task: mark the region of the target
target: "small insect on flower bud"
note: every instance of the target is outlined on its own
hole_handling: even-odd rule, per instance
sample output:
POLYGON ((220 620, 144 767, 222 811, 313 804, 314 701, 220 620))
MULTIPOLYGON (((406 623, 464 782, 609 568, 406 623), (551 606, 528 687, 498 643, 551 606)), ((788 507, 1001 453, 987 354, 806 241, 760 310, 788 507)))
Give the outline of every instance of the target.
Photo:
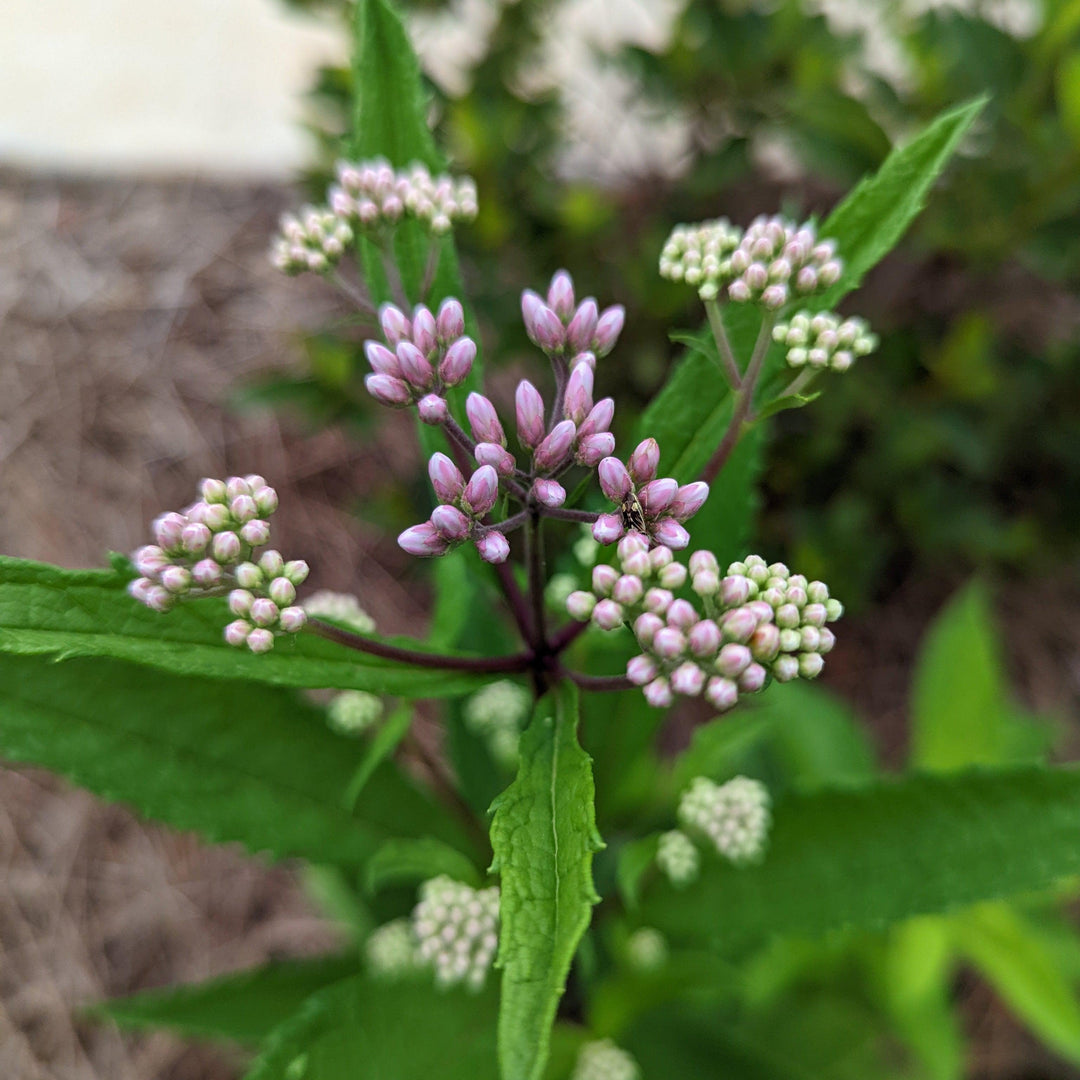
POLYGON ((446 418, 448 414, 447 402, 440 395, 433 393, 424 396, 417 404, 419 418, 422 422, 434 426, 441 424, 446 418))
POLYGON ((622 305, 614 305, 605 309, 598 320, 591 345, 592 350, 598 358, 607 355, 614 347, 623 328, 625 321, 625 310, 622 305))
POLYGON ((566 461, 570 454, 576 435, 576 426, 572 420, 563 420, 554 427, 537 448, 534 454, 534 465, 537 470, 543 472, 552 472, 560 468, 566 461))
POLYGON ((457 386, 467 378, 471 371, 477 352, 476 343, 470 337, 460 337, 447 351, 446 355, 439 365, 439 375, 444 384, 449 387, 457 386))
POLYGON ((369 394, 382 404, 393 407, 402 407, 408 405, 412 399, 412 395, 408 385, 402 379, 386 374, 371 374, 364 377, 364 384, 369 394))
POLYGON ((584 300, 578 307, 567 327, 566 334, 567 345, 570 351, 575 354, 581 353, 589 349, 595 337, 599 316, 596 301, 590 297, 584 300))
POLYGON ((481 558, 485 561, 492 564, 499 564, 505 561, 509 554, 509 544, 504 534, 493 529, 486 532, 481 538, 476 541, 476 547, 481 558))
POLYGON ((449 345, 459 338, 465 333, 465 324, 463 307, 459 301, 453 298, 446 298, 440 306, 436 320, 437 335, 442 344, 449 345))
POLYGON ((433 510, 430 518, 431 522, 441 537, 450 542, 463 540, 468 536, 471 524, 469 517, 458 508, 448 505, 440 505, 433 510))
POLYGON ((515 393, 516 418, 518 438, 522 445, 532 451, 544 440, 545 432, 544 403, 538 390, 527 380, 520 380, 515 393))
POLYGON ((660 448, 655 438, 648 438, 639 443, 631 455, 627 464, 630 477, 636 485, 644 485, 655 479, 659 465, 660 457, 660 448))
POLYGON ((561 350, 565 341, 565 329, 558 315, 532 290, 524 290, 521 303, 523 319, 527 333, 531 341, 546 352, 553 353, 561 350))
POLYGON ((573 314, 575 297, 572 279, 569 273, 564 270, 560 270, 553 276, 547 295, 547 304, 563 322, 568 322, 573 314))
POLYGON ((469 394, 466 403, 466 412, 475 442, 491 442, 505 446, 506 440, 494 406, 490 400, 481 394, 474 392, 469 394))
POLYGON ((564 504, 566 497, 566 492, 562 485, 555 480, 542 478, 535 481, 532 488, 532 493, 537 502, 550 508, 558 508, 564 504))

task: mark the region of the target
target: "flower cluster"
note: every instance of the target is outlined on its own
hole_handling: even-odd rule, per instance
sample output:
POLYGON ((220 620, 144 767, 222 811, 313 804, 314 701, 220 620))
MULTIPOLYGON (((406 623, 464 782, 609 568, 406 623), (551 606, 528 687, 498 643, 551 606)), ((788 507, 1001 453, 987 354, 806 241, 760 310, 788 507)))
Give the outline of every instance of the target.
POLYGON ((437 984, 447 986, 463 982, 472 990, 482 987, 495 956, 498 941, 499 891, 498 887, 476 890, 443 874, 421 885, 419 902, 413 912, 412 925, 421 962, 433 966, 437 984))
POLYGON ((703 480, 680 486, 673 478, 656 478, 660 456, 659 447, 655 439, 648 438, 637 446, 626 465, 614 457, 604 458, 599 465, 600 485, 605 495, 620 507, 618 514, 601 514, 593 526, 593 536, 599 543, 610 544, 628 534, 638 534, 659 545, 680 551, 689 544, 689 535, 682 523, 699 511, 708 496, 709 486, 703 480))
POLYGON ((639 927, 628 937, 626 944, 626 955, 629 966, 640 971, 654 971, 662 967, 668 958, 669 952, 667 939, 661 931, 652 927, 639 927))
POLYGON ((521 725, 528 715, 533 699, 525 687, 511 680, 500 680, 489 684, 468 699, 464 706, 464 721, 469 730, 485 740, 495 760, 509 768, 517 762, 521 725))
POLYGON ((271 260, 276 269, 292 276, 307 271, 321 273, 327 271, 339 262, 354 238, 353 231, 348 222, 325 207, 306 206, 297 214, 286 213, 281 218, 279 235, 274 240, 271 252, 271 260))
POLYGON ((659 837, 656 855, 656 862, 658 867, 676 887, 682 887, 696 880, 700 867, 700 857, 696 847, 687 835, 679 830, 671 830, 664 833, 659 837))
POLYGON ((410 920, 406 918, 399 918, 378 927, 367 938, 364 945, 365 958, 369 969, 374 976, 387 979, 395 979, 415 971, 421 964, 410 920))
POLYGON ((875 350, 878 342, 865 320, 855 317, 843 320, 833 312, 798 312, 789 321, 778 323, 773 330, 773 339, 787 348, 786 361, 793 368, 830 369, 839 373, 848 370, 857 358, 867 355, 875 350))
POLYGON ((468 377, 477 353, 475 341, 465 335, 464 312, 459 301, 447 298, 441 305, 436 316, 423 304, 414 307, 411 320, 393 304, 383 304, 378 315, 386 343, 370 340, 365 343, 365 352, 373 372, 365 377, 365 385, 369 393, 383 404, 395 407, 417 406, 420 418, 428 424, 440 424, 448 418, 445 390, 458 385, 468 377))
POLYGON ((327 709, 327 720, 330 727, 339 734, 353 736, 361 734, 375 726, 383 715, 383 702, 379 696, 365 691, 348 690, 335 695, 327 709))
POLYGON ((758 216, 743 233, 723 218, 694 225, 678 225, 665 244, 660 259, 660 273, 665 278, 694 284, 703 300, 715 300, 723 289, 731 301, 759 303, 770 309, 782 308, 792 295, 808 296, 835 283, 843 269, 832 240, 818 240, 812 222, 799 226, 779 216, 758 216))
POLYGON ((308 617, 326 619, 360 634, 369 634, 375 632, 375 621, 361 606, 358 599, 354 595, 323 589, 312 594, 301 603, 308 617))
POLYGON ((406 214, 414 216, 436 234, 447 233, 455 220, 473 220, 478 210, 476 184, 470 177, 454 178, 448 175, 433 176, 423 164, 413 163, 408 169, 396 170, 383 158, 365 162, 353 163, 341 161, 337 164, 337 184, 329 188, 328 199, 331 210, 340 218, 361 228, 371 229, 380 225, 393 225, 406 214))
POLYGON ((308 620, 304 609, 295 605, 296 587, 308 577, 308 565, 300 560, 286 562, 276 550, 266 550, 256 559, 255 550, 268 544, 270 537, 269 519, 278 506, 278 496, 260 475, 201 480, 198 500, 182 511, 161 514, 152 524, 156 543, 144 546, 132 553, 132 564, 141 576, 129 583, 129 594, 153 610, 167 612, 182 598, 219 594, 229 588, 229 608, 238 618, 224 629, 225 641, 235 646, 245 645, 255 653, 272 649, 276 633, 297 633, 308 620))
POLYGON ((701 834, 709 840, 719 855, 738 866, 758 860, 764 852, 771 821, 769 792, 761 782, 742 776, 738 776, 720 785, 704 777, 696 777, 680 800, 678 811, 679 820, 685 829, 701 834))
POLYGON ((532 290, 524 290, 521 303, 524 323, 529 339, 548 354, 569 357, 571 368, 581 363, 595 369, 596 358, 606 356, 615 345, 625 322, 625 309, 620 305, 612 305, 600 312, 596 300, 590 296, 576 304, 572 277, 561 269, 553 277, 545 299, 532 290))
POLYGON ((610 1038, 584 1043, 578 1054, 571 1080, 640 1080, 641 1074, 636 1061, 629 1053, 621 1049, 610 1038))
POLYGON ((781 563, 767 565, 758 555, 730 565, 723 579, 714 555, 703 550, 692 553, 688 568, 675 561, 670 547, 662 545, 649 550, 647 540, 633 532, 618 543, 619 567, 602 564, 593 568, 592 591, 576 591, 567 600, 567 611, 578 620, 590 619, 602 629, 613 630, 629 622, 643 653, 628 661, 627 677, 644 688, 645 698, 656 707, 668 707, 676 695, 703 696, 720 712, 733 708, 741 694, 761 691, 769 674, 779 681, 817 677, 835 638, 825 624, 839 618, 843 610, 824 584, 793 574, 781 563), (703 616, 689 599, 674 597, 689 577, 692 590, 706 609, 703 616))

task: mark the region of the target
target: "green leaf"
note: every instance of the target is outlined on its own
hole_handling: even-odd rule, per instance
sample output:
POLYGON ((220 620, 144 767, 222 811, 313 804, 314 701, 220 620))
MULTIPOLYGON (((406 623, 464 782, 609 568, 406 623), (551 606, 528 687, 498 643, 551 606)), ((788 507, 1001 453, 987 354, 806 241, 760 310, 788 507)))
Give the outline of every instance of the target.
POLYGON ((355 955, 268 964, 263 967, 228 975, 202 983, 150 991, 93 1005, 88 1011, 90 1016, 107 1018, 126 1028, 169 1028, 190 1037, 227 1040, 251 1044, 259 1043, 300 1008, 306 999, 329 985, 358 974, 359 962, 355 955))
POLYGON ((952 911, 977 902, 1042 889, 1080 870, 1080 771, 1068 768, 1049 770, 1018 767, 939 776, 926 775, 787 796, 778 801, 768 851, 761 865, 737 869, 707 855, 698 884, 680 893, 659 879, 643 906, 642 919, 678 941, 710 940, 725 951, 751 945, 778 934, 819 935, 845 926, 876 927, 915 915, 952 911))
POLYGON ((796 394, 777 398, 759 409, 757 413, 757 418, 759 422, 785 411, 804 407, 821 397, 821 391, 808 394, 796 394))
POLYGON ((381 763, 391 756, 410 729, 413 718, 413 711, 411 705, 403 704, 393 711, 379 727, 366 748, 362 760, 350 782, 346 799, 347 805, 354 806, 366 785, 381 763))
MULTIPOLYGON (((205 599, 185 602, 166 615, 155 613, 127 596, 125 578, 113 571, 93 570, 70 571, 35 562, 0 556, 0 652, 24 655, 53 655, 60 659, 83 656, 109 657, 185 675, 252 681, 281 686, 356 689, 411 698, 469 693, 490 679, 451 671, 439 671, 370 656, 307 633, 278 642, 272 653, 258 655, 226 645, 221 633, 231 618, 225 599, 205 599)), ((408 640, 391 640, 423 652, 426 646, 408 640)))
POLYGON ((638 907, 643 879, 654 863, 660 834, 651 834, 626 843, 618 853, 616 868, 616 883, 620 896, 628 909, 634 910, 638 907))
POLYGON ((368 1077, 404 1080, 496 1080, 496 1021, 497 996, 492 986, 477 995, 460 990, 439 993, 428 982, 410 981, 395 984, 358 977, 331 987, 310 999, 303 1009, 276 1031, 245 1080, 358 1080, 368 1077))
POLYGON ((912 692, 912 765, 946 772, 974 764, 997 764, 1038 757, 1040 735, 1037 723, 1020 717, 1011 707, 991 605, 985 588, 976 581, 962 589, 938 616, 921 645, 912 692))
POLYGON ((1010 1009, 1045 1043, 1073 1064, 1080 1064, 1080 1002, 1074 988, 1063 973, 1055 955, 1027 924, 1023 916, 1005 904, 984 904, 954 919, 954 940, 959 949, 991 984, 1010 1009))
POLYGON ((859 286, 866 274, 893 248, 922 209, 931 187, 986 103, 986 97, 979 98, 942 114, 902 147, 894 148, 874 176, 864 178, 833 211, 819 230, 821 236, 836 239, 843 262, 841 279, 814 303, 819 310, 834 308, 844 296, 859 286))
POLYGON ((180 829, 193 829, 214 841, 239 841, 250 850, 344 866, 360 865, 388 835, 434 835, 468 849, 457 827, 389 764, 375 773, 353 814, 343 800, 352 770, 352 744, 328 730, 322 712, 285 691, 238 682, 183 679, 115 661, 79 659, 58 664, 46 658, 0 655, 0 756, 48 768, 106 798, 132 804, 144 814, 180 829))
POLYGON ((501 887, 499 964, 503 969, 499 1032, 499 1060, 503 1080, 536 1080, 543 1075, 552 1025, 574 953, 589 923, 592 905, 597 901, 591 871, 593 853, 603 845, 595 828, 592 764, 577 742, 577 691, 570 682, 562 682, 539 701, 529 727, 521 737, 519 775, 493 805, 492 844, 501 887))
POLYGON ((766 734, 773 719, 773 713, 766 709, 745 709, 732 715, 719 717, 694 729, 690 745, 679 757, 673 766, 673 777, 678 788, 684 788, 695 777, 704 776, 714 780, 725 779, 732 775, 743 755, 766 734))
POLYGON ((388 885, 413 884, 441 875, 445 875, 474 887, 480 887, 483 879, 473 863, 459 851, 440 841, 430 838, 388 840, 369 859, 365 868, 365 888, 373 894, 388 885))

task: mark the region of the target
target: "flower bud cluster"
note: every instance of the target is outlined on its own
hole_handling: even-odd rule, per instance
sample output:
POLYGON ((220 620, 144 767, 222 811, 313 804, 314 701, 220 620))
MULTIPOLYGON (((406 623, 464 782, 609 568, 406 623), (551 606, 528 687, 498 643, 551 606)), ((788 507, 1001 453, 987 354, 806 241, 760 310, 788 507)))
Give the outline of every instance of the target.
POLYGON ((379 696, 365 691, 347 690, 336 695, 331 701, 327 710, 328 725, 339 734, 351 736, 359 735, 375 726, 383 715, 383 701, 379 696))
POLYGON ((305 206, 296 214, 283 214, 280 223, 280 232, 273 242, 271 250, 271 260, 276 269, 290 275, 311 271, 321 273, 328 270, 339 262, 353 240, 354 235, 349 223, 325 207, 305 206))
POLYGON ((495 956, 498 941, 499 891, 498 887, 476 890, 443 874, 421 885, 420 900, 412 913, 412 925, 421 961, 434 968, 437 984, 447 986, 463 982, 471 989, 481 989, 495 956))
POLYGON ((305 610, 295 604, 296 587, 308 577, 308 565, 300 560, 286 562, 276 550, 266 550, 256 560, 255 550, 270 542, 269 518, 277 508, 278 496, 260 475, 202 480, 199 486, 200 498, 182 511, 161 514, 152 524, 156 543, 138 548, 130 558, 140 576, 129 584, 129 594, 152 609, 164 613, 185 597, 216 595, 230 588, 229 607, 238 618, 224 629, 225 641, 235 646, 247 645, 254 653, 271 650, 276 633, 296 633, 306 622, 305 610))
POLYGON ((533 698, 525 687, 511 680, 500 680, 489 684, 466 700, 463 712, 466 726, 474 734, 484 739, 495 760, 509 769, 518 761, 518 745, 523 721, 528 717, 533 698))
POLYGON ((566 602, 569 615, 611 631, 629 622, 644 653, 628 661, 627 676, 656 708, 671 705, 675 695, 704 697, 721 713, 735 706, 741 694, 761 691, 769 674, 780 681, 816 677, 823 668, 823 657, 834 645, 834 636, 824 623, 840 618, 843 608, 822 583, 791 574, 783 564, 768 565, 757 555, 731 565, 722 580, 715 556, 702 550, 692 553, 688 566, 675 562, 670 546, 649 547, 641 533, 632 533, 618 543, 619 567, 602 564, 593 568, 592 591, 573 592, 566 602), (703 616, 690 600, 674 597, 689 578, 692 591, 706 608, 703 616))
POLYGON ((682 887, 691 883, 697 879, 700 868, 700 856, 697 849, 687 835, 679 830, 671 830, 664 833, 659 837, 656 855, 657 866, 676 887, 682 887))
POLYGON ((636 1061, 629 1053, 618 1047, 610 1038, 586 1043, 580 1048, 570 1080, 640 1080, 641 1074, 636 1061))
POLYGON ((355 632, 362 634, 374 633, 376 626, 374 620, 361 606, 358 599, 353 595, 324 589, 316 591, 304 600, 302 606, 309 617, 327 619, 355 632))
POLYGON ((793 295, 808 296, 835 283, 842 273, 842 264, 836 255, 836 244, 830 240, 819 240, 812 222, 799 226, 779 216, 758 216, 743 233, 722 218, 692 226, 677 226, 665 244, 660 258, 660 274, 667 278, 695 285, 703 300, 715 300, 723 289, 731 301, 757 303, 774 310, 783 307, 793 295))
POLYGON ((876 349, 878 342, 877 336, 871 332, 865 320, 855 317, 843 320, 834 312, 821 312, 814 314, 804 311, 793 315, 789 321, 778 323, 773 330, 773 340, 787 347, 786 362, 793 368, 807 367, 818 370, 828 368, 839 373, 848 370, 857 358, 867 355, 876 349))
POLYGON ((481 465, 475 470, 467 483, 462 474, 446 454, 436 452, 429 461, 429 476, 439 502, 428 521, 407 529, 398 536, 398 544, 408 553, 418 557, 442 556, 456 544, 469 540, 475 543, 481 558, 490 563, 501 563, 509 556, 509 544, 504 534, 494 527, 482 524, 482 519, 492 510, 498 497, 499 477, 493 465, 481 465))
POLYGON ((639 444, 625 465, 616 457, 607 457, 599 463, 599 478, 603 493, 620 507, 617 513, 600 515, 592 529, 593 536, 600 544, 610 544, 623 537, 637 535, 650 542, 678 551, 689 544, 689 534, 682 523, 698 512, 708 496, 709 485, 701 480, 680 486, 673 478, 656 478, 661 451, 655 439, 649 438, 639 444))
POLYGON ((476 343, 465 334, 464 312, 460 301, 448 297, 441 305, 436 316, 423 304, 415 306, 411 319, 393 304, 383 304, 379 316, 385 342, 370 340, 365 343, 365 353, 373 371, 365 377, 365 387, 380 403, 393 407, 417 406, 421 421, 434 425, 442 423, 448 415, 445 391, 462 383, 468 377, 477 353, 476 343))
POLYGON ((378 927, 367 938, 363 947, 369 972, 377 978, 392 980, 410 974, 422 966, 411 923, 408 918, 399 918, 378 927))
POLYGON ((771 821, 769 792, 761 782, 739 775, 720 786, 704 776, 695 778, 680 800, 678 811, 679 820, 683 827, 706 837, 719 855, 738 866, 759 860, 764 852, 771 821))
POLYGON ((553 276, 545 299, 532 290, 524 290, 521 301, 524 324, 530 340, 548 354, 568 357, 572 368, 581 362, 594 369, 597 358, 607 355, 615 345, 625 322, 625 309, 620 305, 612 305, 600 311, 594 298, 588 297, 576 304, 572 278, 564 269, 553 276))
POLYGON ((668 959, 669 951, 667 939, 661 931, 652 927, 640 927, 631 934, 626 943, 626 956, 630 966, 639 971, 655 971, 662 967, 668 959))

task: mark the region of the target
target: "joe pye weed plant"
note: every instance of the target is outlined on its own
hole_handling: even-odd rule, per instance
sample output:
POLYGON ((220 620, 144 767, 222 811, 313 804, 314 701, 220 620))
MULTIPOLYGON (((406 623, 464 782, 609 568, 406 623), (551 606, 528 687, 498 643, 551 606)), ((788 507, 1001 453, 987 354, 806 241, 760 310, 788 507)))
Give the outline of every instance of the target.
POLYGON ((950 110, 898 148, 821 223, 768 215, 743 225, 723 218, 677 227, 657 256, 659 274, 699 294, 704 329, 672 336, 686 347, 628 440, 615 439, 621 331, 634 312, 588 295, 589 267, 561 270, 521 296, 522 319, 538 361, 508 401, 487 390, 481 337, 459 278, 452 237, 481 211, 483 193, 447 168, 429 133, 415 58, 387 0, 361 0, 356 9, 356 112, 352 151, 322 204, 285 217, 270 256, 284 274, 316 273, 347 295, 366 324, 364 387, 377 403, 414 415, 431 488, 428 514, 397 537, 400 548, 431 566, 438 596, 429 640, 386 639, 360 598, 307 591, 308 562, 273 547, 271 517, 289 512, 262 475, 200 479, 190 504, 155 518, 147 544, 104 571, 72 572, 11 558, 0 561, 0 750, 8 759, 44 765, 162 821, 277 858, 306 859, 313 890, 350 929, 356 946, 324 960, 278 964, 197 986, 107 1003, 98 1010, 126 1024, 159 1024, 255 1047, 249 1078, 567 1078, 962 1075, 962 1043, 948 1004, 948 981, 960 956, 994 976, 1006 962, 1032 969, 1013 1007, 1062 1055, 1080 1059, 1080 1015, 1066 974, 1051 963, 1055 890, 1080 869, 1080 775, 1043 764, 1042 728, 1006 705, 984 602, 972 591, 947 613, 921 665, 919 771, 885 779, 844 710, 812 685, 843 629, 842 605, 825 583, 748 546, 763 427, 776 412, 810 405, 834 377, 855 378, 876 342, 866 322, 835 310, 904 233, 981 108, 981 101, 950 110), (440 702, 445 741, 423 784, 401 764, 417 698, 440 702), (673 761, 654 752, 656 737, 683 698, 711 717, 673 761), (326 708, 300 690, 338 691, 326 708), (1038 917, 1004 902, 1023 895, 1038 917))

